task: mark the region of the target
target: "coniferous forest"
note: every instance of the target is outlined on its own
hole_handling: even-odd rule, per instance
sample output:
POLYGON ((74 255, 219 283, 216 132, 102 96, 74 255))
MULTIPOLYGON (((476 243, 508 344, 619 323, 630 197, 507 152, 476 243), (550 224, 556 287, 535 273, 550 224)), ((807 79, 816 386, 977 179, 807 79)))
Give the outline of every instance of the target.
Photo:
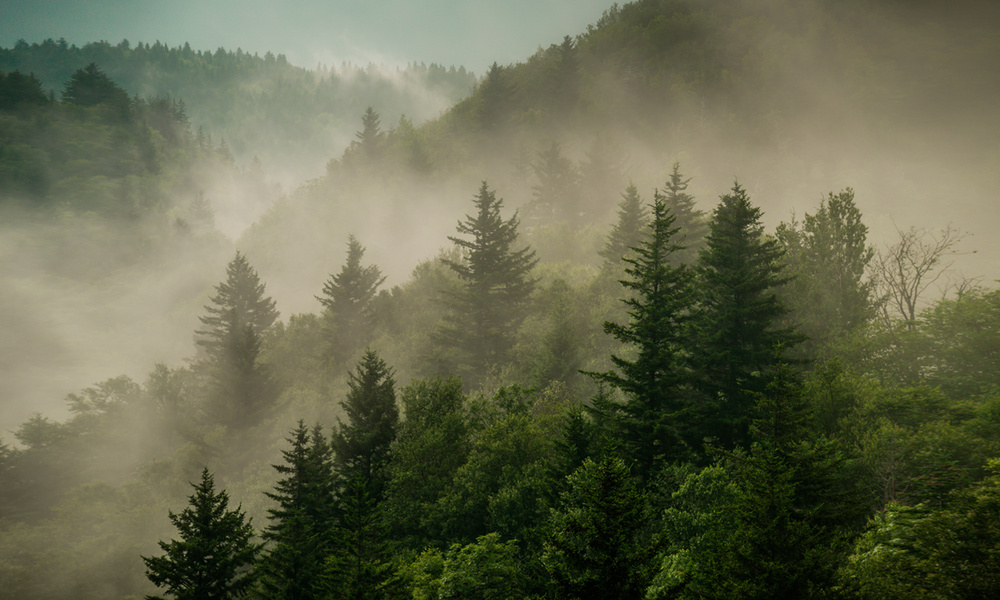
POLYGON ((577 599, 983 599, 1000 597, 1000 290, 996 240, 975 236, 975 227, 1000 222, 994 201, 1000 182, 1000 6, 985 0, 640 0, 610 7, 596 23, 520 61, 474 74, 459 66, 293 66, 281 55, 99 41, 79 47, 52 38, 0 50, 0 598, 577 599))

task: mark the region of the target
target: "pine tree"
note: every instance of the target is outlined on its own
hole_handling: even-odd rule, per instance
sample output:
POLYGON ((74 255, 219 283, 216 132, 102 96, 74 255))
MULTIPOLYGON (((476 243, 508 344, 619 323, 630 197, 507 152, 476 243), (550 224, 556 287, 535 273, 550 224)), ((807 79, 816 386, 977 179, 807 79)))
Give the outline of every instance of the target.
POLYGON ((199 345, 204 347, 210 358, 216 358, 224 345, 225 340, 235 331, 239 331, 249 326, 255 335, 259 336, 275 322, 279 315, 273 300, 265 295, 265 287, 256 271, 241 252, 237 252, 226 268, 227 279, 215 287, 216 295, 209 298, 212 304, 204 307, 208 314, 199 318, 204 328, 197 331, 199 345))
POLYGON ((833 340, 854 330, 875 316, 874 282, 866 279, 866 272, 875 255, 874 249, 867 244, 868 229, 861 220, 861 214, 854 202, 854 191, 848 188, 835 196, 831 193, 822 202, 814 215, 806 214, 803 223, 780 224, 776 234, 786 253, 786 261, 796 278, 789 287, 789 303, 793 310, 793 317, 809 340, 807 344, 810 355, 815 356, 833 340))
POLYGON ((666 183, 663 190, 664 201, 669 211, 676 219, 675 224, 680 230, 679 243, 685 247, 674 255, 675 264, 683 264, 694 265, 704 244, 704 238, 708 231, 708 220, 704 212, 696 208, 695 199, 686 191, 691 178, 684 180, 679 170, 679 163, 675 161, 669 179, 666 183))
POLYGON ((270 407, 278 393, 263 366, 258 361, 262 333, 274 323, 278 316, 274 301, 264 295, 265 286, 243 255, 238 252, 227 268, 227 280, 216 287, 217 294, 211 298, 212 304, 205 307, 208 314, 199 318, 205 328, 195 332, 199 337, 197 343, 205 348, 207 357, 199 363, 199 370, 207 377, 208 403, 206 410, 213 420, 238 428, 256 425, 270 407))
POLYGON ((788 311, 778 298, 779 288, 789 281, 783 273, 783 252, 777 241, 764 235, 760 209, 752 205, 744 189, 736 183, 730 194, 724 195, 714 212, 705 246, 699 258, 697 283, 701 305, 697 327, 698 333, 697 368, 700 373, 701 386, 706 396, 702 414, 707 424, 706 434, 713 437, 726 448, 749 447, 749 417, 755 395, 765 391, 774 366, 786 362, 783 355, 802 338, 791 329, 782 326, 781 320, 788 311))
POLYGON ((503 362, 513 344, 514 335, 523 318, 523 307, 534 288, 536 281, 528 276, 537 262, 531 248, 513 249, 518 236, 518 220, 516 215, 505 221, 500 217, 501 201, 484 181, 474 201, 477 213, 458 223, 458 233, 472 236, 471 240, 448 236, 462 251, 463 261, 445 261, 461 280, 462 288, 446 299, 450 310, 443 326, 437 333, 436 342, 454 353, 467 385, 474 384, 487 367, 503 362))
POLYGON ((623 193, 618 212, 618 220, 609 233, 604 247, 599 254, 604 260, 605 267, 617 270, 625 256, 629 254, 632 248, 641 245, 648 231, 649 225, 649 216, 635 184, 630 182, 623 193))
POLYGON ((350 423, 341 423, 332 440, 336 456, 337 472, 341 480, 339 495, 340 509, 338 534, 343 541, 339 567, 332 577, 347 598, 384 598, 393 586, 395 579, 388 556, 384 522, 380 508, 389 476, 388 469, 391 445, 395 438, 398 416, 392 372, 374 351, 368 350, 349 380, 350 391, 342 404, 350 423))
POLYGON ((612 409, 611 422, 615 424, 617 436, 643 476, 650 475, 659 461, 683 457, 694 437, 691 431, 690 378, 686 346, 689 342, 688 329, 694 302, 691 271, 685 266, 672 266, 672 256, 683 248, 675 241, 678 231, 661 195, 656 193, 652 207, 652 219, 646 240, 632 249, 633 255, 624 257, 626 278, 620 283, 633 294, 622 300, 628 309, 629 321, 625 324, 605 322, 604 331, 635 350, 633 359, 612 355, 611 359, 617 371, 590 374, 596 379, 620 390, 626 396, 620 405, 609 404, 604 407, 612 409))
POLYGON ((365 346, 370 341, 372 330, 372 304, 379 286, 386 280, 376 265, 361 266, 365 249, 352 234, 348 239, 348 247, 347 258, 339 273, 330 277, 323 287, 323 296, 317 298, 325 308, 324 315, 324 330, 329 337, 328 356, 336 365, 346 360, 358 349, 365 346))
POLYGON ((395 437, 399 417, 392 371, 374 350, 367 350, 358 365, 355 372, 350 374, 349 391, 345 400, 340 403, 348 418, 348 423, 340 423, 338 431, 333 435, 332 442, 335 451, 338 471, 346 481, 358 477, 364 481, 369 494, 377 500, 381 499, 388 474, 386 470, 390 456, 390 447, 395 437))
POLYGON ((333 471, 332 452, 318 425, 310 432, 300 420, 289 441, 291 448, 283 452, 284 464, 274 465, 275 470, 284 477, 266 495, 278 504, 268 511, 269 524, 262 537, 270 544, 260 567, 262 590, 269 598, 304 599, 326 597, 326 573, 331 562, 336 562, 336 515, 335 498, 336 484, 333 471))
POLYGON ((559 508, 552 511, 549 527, 551 532, 546 542, 542 560, 548 572, 557 598, 640 599, 649 581, 651 556, 650 545, 640 538, 646 522, 645 499, 635 484, 624 460, 608 456, 597 462, 588 458, 568 479, 568 489, 564 494, 559 508))
POLYGON ((180 539, 158 543, 165 555, 154 557, 142 557, 146 567, 146 575, 153 584, 166 590, 167 594, 179 600, 225 599, 246 597, 253 591, 256 581, 255 565, 262 545, 253 542, 254 528, 239 507, 234 510, 228 509, 229 495, 223 490, 216 494, 212 475, 204 468, 200 484, 192 484, 196 492, 188 498, 190 506, 178 514, 170 512, 168 517, 180 533, 180 539))

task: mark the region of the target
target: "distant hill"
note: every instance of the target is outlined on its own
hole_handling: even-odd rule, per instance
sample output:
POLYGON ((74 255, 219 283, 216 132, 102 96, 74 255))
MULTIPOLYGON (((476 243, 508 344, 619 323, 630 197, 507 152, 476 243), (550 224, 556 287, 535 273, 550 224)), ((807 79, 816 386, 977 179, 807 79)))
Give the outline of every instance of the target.
POLYGON ((183 103, 195 132, 200 128, 217 139, 224 137, 238 163, 247 164, 257 155, 270 176, 288 187, 321 174, 326 161, 349 144, 365 110, 369 105, 396 120, 402 114, 417 122, 436 117, 470 91, 476 78, 462 67, 416 64, 397 69, 382 65, 318 65, 313 71, 289 64, 282 54, 266 53, 263 57, 238 50, 195 51, 188 45, 172 48, 161 43, 95 42, 79 47, 50 39, 37 43, 18 42, 11 48, 0 48, 0 70, 32 73, 58 98, 68 77, 77 69, 93 62, 131 95, 170 97, 183 103))

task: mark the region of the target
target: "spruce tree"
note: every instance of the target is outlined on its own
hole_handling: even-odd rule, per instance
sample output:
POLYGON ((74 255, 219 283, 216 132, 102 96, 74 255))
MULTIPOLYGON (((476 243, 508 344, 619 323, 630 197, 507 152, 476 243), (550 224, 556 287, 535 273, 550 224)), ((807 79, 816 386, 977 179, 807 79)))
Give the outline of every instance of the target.
POLYGON ((383 598, 394 584, 394 576, 389 562, 385 526, 381 508, 385 487, 389 477, 388 468, 391 446, 395 438, 398 419, 394 383, 391 370, 374 351, 368 350, 350 377, 350 390, 345 401, 341 403, 349 420, 346 424, 342 422, 332 440, 336 458, 336 469, 341 481, 339 488, 339 535, 343 543, 339 567, 331 576, 347 598, 383 598))
POLYGON ((146 574, 150 581, 178 600, 226 599, 247 597, 254 589, 256 582, 256 561, 262 546, 253 541, 254 528, 240 508, 230 511, 228 494, 223 490, 216 493, 213 476, 204 468, 200 484, 191 484, 195 491, 189 499, 190 506, 177 514, 170 512, 168 516, 180 534, 179 539, 158 543, 164 554, 156 557, 142 557, 146 567, 146 574))
POLYGON ((324 307, 324 330, 328 338, 327 357, 338 365, 346 360, 358 349, 368 344, 372 334, 372 304, 379 286, 386 280, 376 265, 361 266, 365 249, 354 236, 350 235, 348 239, 347 258, 339 273, 330 277, 323 287, 323 295, 317 298, 324 307))
POLYGON ((265 286, 243 255, 238 252, 227 268, 227 280, 216 286, 217 294, 211 298, 212 304, 204 307, 208 314, 199 318, 205 328, 197 331, 197 343, 205 349, 207 357, 198 364, 199 371, 205 376, 208 394, 206 411, 212 420, 240 429, 258 424, 277 396, 277 391, 266 370, 258 361, 262 333, 274 323, 278 316, 274 301, 264 295, 265 286))
POLYGON ((630 182, 622 194, 622 199, 619 205, 617 221, 608 235, 604 247, 599 253, 604 260, 605 268, 617 271, 621 264, 624 257, 629 254, 632 248, 640 245, 648 232, 649 224, 649 216, 635 184, 630 182))
POLYGON ((704 433, 713 438, 725 448, 749 447, 749 419, 754 396, 764 391, 775 366, 786 362, 784 353, 802 339, 795 331, 781 324, 787 310, 778 297, 778 290, 789 280, 783 272, 783 251, 777 241, 764 235, 760 209, 752 205, 744 189, 736 183, 729 194, 723 196, 713 215, 705 247, 699 256, 697 285, 701 307, 697 324, 697 346, 696 359, 701 388, 705 395, 702 414, 706 427, 704 433))
POLYGON ((685 247, 674 255, 675 264, 683 264, 694 265, 704 244, 704 238, 708 231, 708 220, 704 212, 696 208, 695 200, 687 191, 690 179, 683 179, 679 169, 679 162, 674 162, 668 181, 664 184, 663 193, 664 201, 671 214, 676 218, 675 224, 680 229, 679 236, 679 243, 685 247))
POLYGON ((472 238, 448 237, 462 252, 462 261, 445 261, 461 280, 461 289, 445 298, 450 310, 436 336, 438 344, 453 353, 467 385, 474 384, 489 366, 504 362, 512 346, 517 328, 524 317, 523 309, 536 283, 529 275, 537 262, 530 248, 513 249, 517 240, 519 222, 516 214, 507 220, 500 218, 502 202, 484 181, 474 202, 477 213, 458 223, 457 231, 472 238))
POLYGON ((633 350, 633 358, 612 355, 611 360, 617 370, 590 374, 596 379, 620 390, 624 396, 622 403, 608 402, 597 408, 611 414, 602 415, 617 429, 614 433, 643 476, 650 475, 659 461, 685 457, 694 438, 691 430, 690 373, 688 362, 688 324, 692 315, 694 296, 691 273, 686 265, 672 266, 672 258, 682 247, 677 242, 678 229, 661 195, 656 193, 652 207, 652 219, 645 241, 632 249, 633 255, 624 257, 626 278, 620 284, 632 294, 622 300, 628 310, 628 323, 605 322, 603 330, 633 350))
POLYGON ((270 598, 303 599, 326 597, 326 574, 331 562, 336 563, 336 513, 335 500, 336 482, 333 470, 332 452, 318 425, 311 431, 300 421, 288 440, 292 447, 282 452, 285 464, 274 465, 275 471, 284 476, 267 495, 277 506, 268 510, 269 524, 262 537, 269 543, 268 552, 261 562, 261 589, 270 598))

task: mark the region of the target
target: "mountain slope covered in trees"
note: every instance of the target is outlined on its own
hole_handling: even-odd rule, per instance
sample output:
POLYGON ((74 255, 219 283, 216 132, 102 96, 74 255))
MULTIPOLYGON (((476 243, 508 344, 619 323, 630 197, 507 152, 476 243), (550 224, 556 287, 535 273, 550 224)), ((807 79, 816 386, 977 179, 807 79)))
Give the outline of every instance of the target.
MULTIPOLYGON (((67 72, 57 101, 37 76, 8 70, 0 80, 3 165, 42 164, 0 175, 7 252, 32 248, 3 267, 5 322, 32 341, 32 324, 54 320, 53 338, 68 343, 91 319, 124 333, 115 349, 91 348, 101 360, 173 340, 183 358, 151 359, 133 376, 114 371, 66 397, 64 412, 32 414, 0 439, 0 582, 0 598, 127 598, 153 594, 309 598, 987 598, 997 596, 997 458, 1000 454, 1000 290, 949 269, 959 251, 987 247, 942 222, 953 216, 987 222, 998 119, 990 107, 998 10, 987 2, 641 0, 612 8, 587 31, 512 65, 496 65, 442 117, 420 125, 376 104, 354 107, 352 140, 325 161, 325 171, 279 199, 255 168, 234 162, 230 147, 191 130, 194 101, 180 94, 136 98, 98 64, 67 72), (236 240, 218 231, 222 195, 239 208, 268 206, 236 240), (49 290, 102 303, 88 311, 67 311, 49 290), (215 550, 202 560, 178 550, 189 544, 215 550), (125 307, 141 316, 140 326, 124 329, 125 307), (916 210, 930 203, 938 209, 930 223, 916 210)), ((3 352, 30 351, 41 366, 53 346, 24 343, 3 352)))

